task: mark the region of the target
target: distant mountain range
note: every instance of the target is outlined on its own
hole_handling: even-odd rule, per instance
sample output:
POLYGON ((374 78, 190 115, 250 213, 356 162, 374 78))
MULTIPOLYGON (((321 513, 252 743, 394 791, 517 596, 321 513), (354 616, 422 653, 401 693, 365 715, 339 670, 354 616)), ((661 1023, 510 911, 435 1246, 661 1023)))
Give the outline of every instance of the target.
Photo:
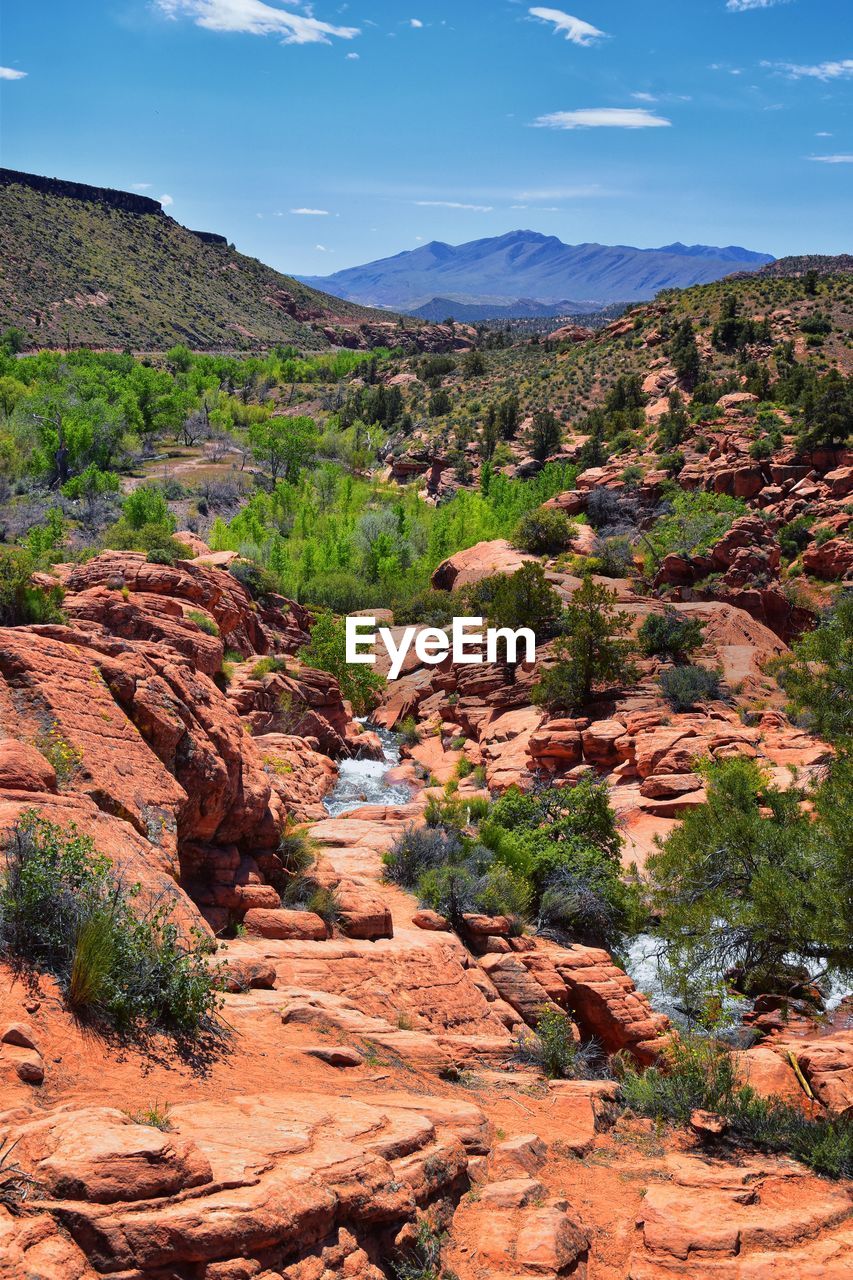
POLYGON ((435 241, 415 249, 323 277, 302 277, 304 282, 346 300, 416 314, 431 319, 440 310, 461 320, 491 316, 578 313, 595 311, 609 304, 649 300, 666 287, 687 287, 716 280, 734 272, 754 270, 774 261, 773 256, 738 247, 688 246, 678 243, 652 249, 594 244, 566 245, 557 238, 524 229, 455 246, 435 241))

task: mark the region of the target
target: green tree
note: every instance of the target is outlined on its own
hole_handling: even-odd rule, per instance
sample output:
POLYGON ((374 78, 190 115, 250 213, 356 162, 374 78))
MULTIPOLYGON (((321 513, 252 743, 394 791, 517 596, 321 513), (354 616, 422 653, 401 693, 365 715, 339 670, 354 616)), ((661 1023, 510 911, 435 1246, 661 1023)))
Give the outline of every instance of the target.
POLYGON ((478 583, 468 594, 467 606, 474 612, 486 616, 494 627, 516 629, 529 626, 538 637, 552 634, 560 614, 561 604, 560 597, 548 584, 541 564, 528 562, 512 575, 495 575, 478 583))
POLYGON ((824 446, 832 447, 846 445, 853 431, 853 376, 844 377, 838 370, 832 369, 820 381, 815 390, 807 392, 803 402, 803 427, 796 440, 800 447, 809 448, 824 446))
POLYGON ((669 352, 673 367, 679 380, 691 392, 701 378, 702 366, 692 322, 686 317, 678 326, 669 345, 669 352))
POLYGON ((540 410, 535 413, 530 434, 530 447, 532 456, 542 462, 559 447, 562 434, 560 424, 554 413, 549 410, 540 410))
POLYGON ((320 613, 311 630, 309 644, 301 649, 299 657, 309 666, 333 675, 338 681, 343 697, 350 701, 356 714, 362 714, 370 709, 378 692, 384 686, 384 680, 374 672, 371 666, 364 664, 351 664, 346 661, 345 621, 337 619, 330 613, 320 613))
POLYGON ((616 609, 617 593, 593 581, 592 576, 586 576, 562 616, 561 627, 564 633, 554 642, 555 666, 545 671, 533 694, 533 700, 552 709, 577 710, 587 700, 596 684, 623 684, 634 678, 635 672, 629 660, 631 645, 625 637, 631 626, 630 618, 616 609))
POLYGON ((16 355, 23 351, 27 340, 27 336, 23 330, 16 326, 10 326, 4 333, 0 342, 0 349, 11 355, 16 355))
POLYGON ((806 718, 814 731, 848 751, 853 743, 853 593, 845 593, 836 604, 822 619, 818 627, 794 644, 792 656, 777 663, 775 670, 790 700, 793 713, 806 718))
POLYGON ((249 429, 249 439, 254 457, 269 475, 274 486, 280 479, 291 481, 298 479, 301 469, 309 463, 314 456, 317 438, 314 420, 307 416, 274 416, 256 423, 249 429))
POLYGON ((695 980, 707 985, 736 970, 751 984, 760 988, 786 970, 786 957, 797 955, 846 973, 853 969, 853 822, 850 760, 813 795, 814 815, 804 811, 796 788, 783 791, 772 785, 754 761, 740 758, 705 765, 707 804, 686 811, 681 823, 647 862, 655 901, 661 915, 660 929, 674 976, 683 985, 695 980))

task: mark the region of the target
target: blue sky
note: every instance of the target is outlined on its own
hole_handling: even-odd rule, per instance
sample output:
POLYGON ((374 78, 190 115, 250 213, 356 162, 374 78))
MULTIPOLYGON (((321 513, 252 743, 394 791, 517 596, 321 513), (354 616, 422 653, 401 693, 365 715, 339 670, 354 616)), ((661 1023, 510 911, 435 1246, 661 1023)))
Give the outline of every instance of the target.
POLYGON ((456 243, 525 226, 573 242, 594 241, 652 246, 674 241, 737 244, 774 253, 853 251, 853 32, 850 0, 573 0, 542 7, 509 0, 318 0, 311 6, 255 0, 0 0, 0 158, 10 167, 169 197, 169 213, 189 226, 223 232, 242 249, 285 271, 322 274, 438 239, 456 243))

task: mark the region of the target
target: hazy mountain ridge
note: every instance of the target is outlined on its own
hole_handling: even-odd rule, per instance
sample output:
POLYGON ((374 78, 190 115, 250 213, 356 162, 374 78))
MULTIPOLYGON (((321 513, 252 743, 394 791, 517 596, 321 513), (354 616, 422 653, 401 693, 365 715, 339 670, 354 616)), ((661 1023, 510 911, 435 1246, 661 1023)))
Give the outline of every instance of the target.
POLYGON ((453 303, 510 307, 532 303, 577 311, 594 310, 615 302, 645 301, 664 289, 712 282, 736 270, 754 270, 773 261, 772 256, 734 246, 724 247, 674 244, 658 249, 639 249, 631 246, 588 243, 568 246, 558 239, 525 229, 453 246, 435 240, 414 250, 339 271, 327 277, 303 277, 304 282, 346 299, 368 305, 417 312, 437 297, 453 303))

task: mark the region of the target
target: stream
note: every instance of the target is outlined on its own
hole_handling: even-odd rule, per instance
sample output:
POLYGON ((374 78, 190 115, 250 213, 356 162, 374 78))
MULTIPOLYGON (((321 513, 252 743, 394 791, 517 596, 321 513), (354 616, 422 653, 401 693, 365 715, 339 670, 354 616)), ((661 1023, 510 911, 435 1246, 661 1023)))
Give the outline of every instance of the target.
POLYGON ((325 798, 324 805, 328 813, 335 818, 366 804, 395 806, 408 804, 411 799, 411 792, 408 786, 402 783, 390 783, 385 780, 386 773, 400 763, 399 738, 395 733, 370 724, 370 729, 379 736, 383 747, 383 760, 378 760, 354 758, 340 761, 338 779, 333 789, 325 798))
MULTIPOLYGON (((386 774, 400 763, 399 734, 370 724, 382 742, 383 760, 353 758, 340 761, 337 783, 323 801, 329 816, 338 817, 365 805, 406 805, 412 800, 408 785, 386 781, 386 774)), ((633 938, 624 953, 625 969, 639 990, 646 994, 655 1010, 666 1014, 676 1026, 687 1027, 689 1020, 679 1001, 665 987, 661 960, 662 942, 652 934, 639 934, 633 938)), ((729 994, 723 999, 720 1032, 732 1040, 740 1039, 742 1013, 751 1006, 749 1001, 729 994)), ((844 997, 850 995, 850 984, 836 979, 827 991, 826 1008, 829 1013, 836 1008, 844 997)))

